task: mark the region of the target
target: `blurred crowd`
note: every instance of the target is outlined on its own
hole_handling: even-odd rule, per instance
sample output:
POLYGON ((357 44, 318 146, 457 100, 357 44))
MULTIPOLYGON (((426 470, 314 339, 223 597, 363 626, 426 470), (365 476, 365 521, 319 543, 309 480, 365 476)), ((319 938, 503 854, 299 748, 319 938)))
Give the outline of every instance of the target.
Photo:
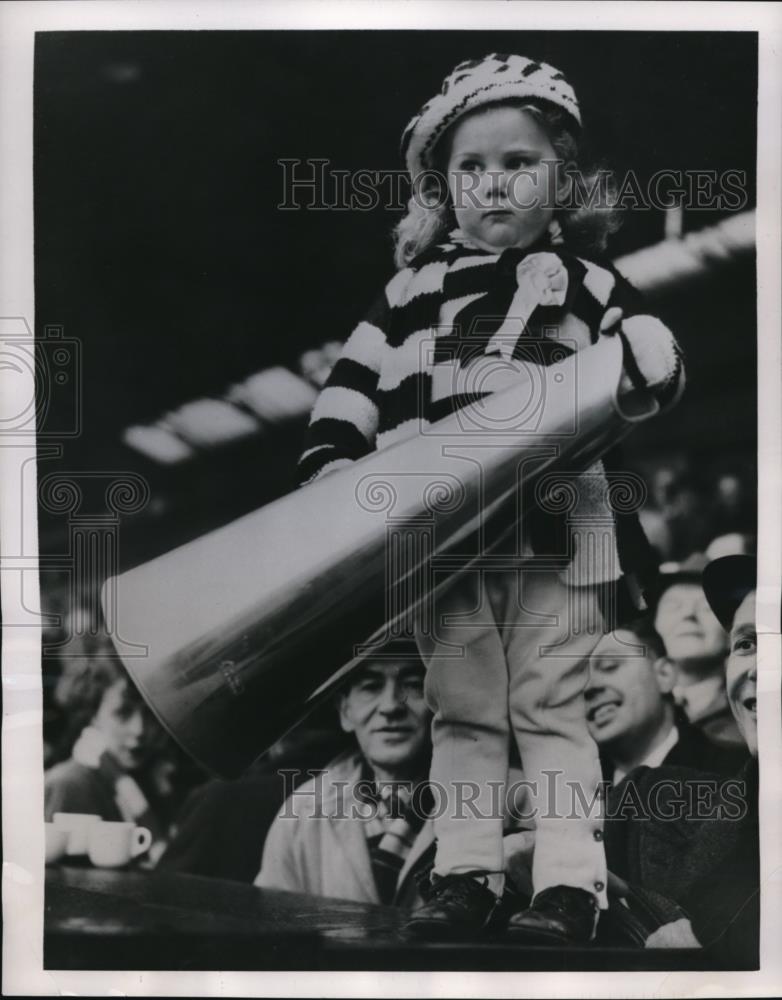
MULTIPOLYGON (((389 782, 425 780, 428 771, 429 717, 423 702, 423 669, 413 650, 397 661, 368 662, 330 707, 307 719, 235 782, 213 779, 166 734, 129 679, 102 624, 95 593, 72 592, 66 577, 41 581, 46 616, 44 669, 45 819, 61 811, 136 822, 152 831, 153 848, 138 864, 322 895, 410 907, 420 899, 434 846, 424 807, 383 794, 389 782), (360 801, 372 804, 371 819, 354 827, 303 822, 314 804, 328 799, 335 787, 364 788, 360 801), (303 805, 284 821, 280 813, 294 800, 303 805), (325 768, 325 784, 314 786, 311 771, 325 768), (382 740, 368 720, 384 719, 382 740)), ((592 660, 584 706, 590 731, 599 748, 606 785, 615 793, 631 775, 676 769, 726 778, 742 775, 751 800, 746 769, 756 752, 754 687, 741 701, 730 689, 731 625, 704 589, 704 572, 731 556, 752 557, 755 544, 755 498, 749 471, 732 467, 698 475, 688 463, 671 460, 644 471, 649 497, 641 519, 661 561, 660 581, 647 616, 604 639, 592 660)), ((679 946, 724 945, 726 928, 735 924, 702 886, 714 883, 707 869, 731 856, 740 899, 723 886, 722 904, 746 908, 757 875, 757 814, 750 808, 750 827, 724 847, 698 825, 701 854, 683 826, 670 823, 657 842, 647 826, 641 835, 620 825, 606 832, 613 904, 601 925, 609 942, 679 946), (676 857, 693 868, 690 879, 673 863, 676 857)), ((535 831, 510 824, 508 832, 508 887, 521 898, 529 887, 529 860, 535 831)), ((737 945, 741 961, 754 946, 745 933, 737 945)))
POLYGON ((687 455, 683 454, 644 470, 648 490, 647 501, 640 515, 645 532, 663 562, 680 562, 697 552, 704 552, 711 558, 753 545, 756 528, 756 498, 754 469, 742 467, 738 462, 711 469, 703 469, 687 455))

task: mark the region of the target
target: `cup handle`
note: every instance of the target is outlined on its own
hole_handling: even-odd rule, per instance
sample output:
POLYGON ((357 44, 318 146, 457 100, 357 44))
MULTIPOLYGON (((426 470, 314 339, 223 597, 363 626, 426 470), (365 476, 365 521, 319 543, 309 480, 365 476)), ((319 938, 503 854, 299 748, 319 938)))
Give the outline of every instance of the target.
POLYGON ((144 853, 150 848, 152 841, 152 834, 147 828, 141 827, 136 827, 134 834, 134 842, 132 850, 132 857, 136 857, 144 853))

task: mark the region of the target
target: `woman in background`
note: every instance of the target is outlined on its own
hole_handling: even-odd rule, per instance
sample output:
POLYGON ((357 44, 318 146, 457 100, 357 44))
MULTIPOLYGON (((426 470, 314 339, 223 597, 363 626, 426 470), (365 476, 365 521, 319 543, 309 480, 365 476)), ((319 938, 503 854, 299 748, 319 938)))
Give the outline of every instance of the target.
POLYGON ((167 739, 117 659, 104 655, 69 658, 57 683, 55 698, 67 719, 66 746, 70 747, 70 756, 48 770, 45 775, 45 819, 50 822, 57 811, 95 814, 108 821, 131 821, 149 828, 153 835, 153 847, 149 855, 154 862, 165 847, 167 802, 172 792, 171 772, 175 765, 166 751, 167 739))

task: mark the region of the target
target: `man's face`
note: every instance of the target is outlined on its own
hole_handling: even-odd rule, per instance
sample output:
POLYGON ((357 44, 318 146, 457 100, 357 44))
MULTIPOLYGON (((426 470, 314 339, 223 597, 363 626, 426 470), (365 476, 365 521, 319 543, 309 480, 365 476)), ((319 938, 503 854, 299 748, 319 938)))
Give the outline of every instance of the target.
POLYGON ((637 649, 644 645, 631 631, 618 630, 605 636, 598 645, 590 661, 590 679, 585 694, 588 728, 594 740, 600 745, 608 745, 615 741, 652 735, 665 721, 665 694, 671 691, 675 678, 675 668, 664 659, 657 659, 648 647, 644 654, 637 649))
POLYGON ((424 761, 429 743, 430 714, 423 695, 424 668, 421 663, 389 660, 368 662, 349 689, 340 699, 340 717, 343 731, 355 733, 361 751, 371 766, 393 777, 405 777, 409 769, 417 767, 424 761))
POLYGON ((756 756, 758 751, 757 730, 756 649, 755 596, 754 591, 745 597, 735 614, 730 634, 730 649, 726 664, 726 685, 729 703, 752 756, 756 756))
POLYGON ((691 582, 674 583, 663 593, 658 604, 655 619, 655 628, 662 638, 668 655, 675 660, 718 658, 727 652, 724 631, 708 605, 704 592, 699 583, 691 582))

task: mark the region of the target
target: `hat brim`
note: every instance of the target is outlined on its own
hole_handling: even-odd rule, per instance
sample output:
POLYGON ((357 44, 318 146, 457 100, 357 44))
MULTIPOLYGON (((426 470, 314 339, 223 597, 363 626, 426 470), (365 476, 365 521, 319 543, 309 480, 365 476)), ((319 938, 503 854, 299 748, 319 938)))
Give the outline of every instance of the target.
POLYGON ((726 631, 730 631, 735 613, 744 598, 757 587, 757 562, 755 556, 743 555, 732 555, 719 558, 708 564, 704 570, 702 578, 702 585, 710 607, 726 631))

